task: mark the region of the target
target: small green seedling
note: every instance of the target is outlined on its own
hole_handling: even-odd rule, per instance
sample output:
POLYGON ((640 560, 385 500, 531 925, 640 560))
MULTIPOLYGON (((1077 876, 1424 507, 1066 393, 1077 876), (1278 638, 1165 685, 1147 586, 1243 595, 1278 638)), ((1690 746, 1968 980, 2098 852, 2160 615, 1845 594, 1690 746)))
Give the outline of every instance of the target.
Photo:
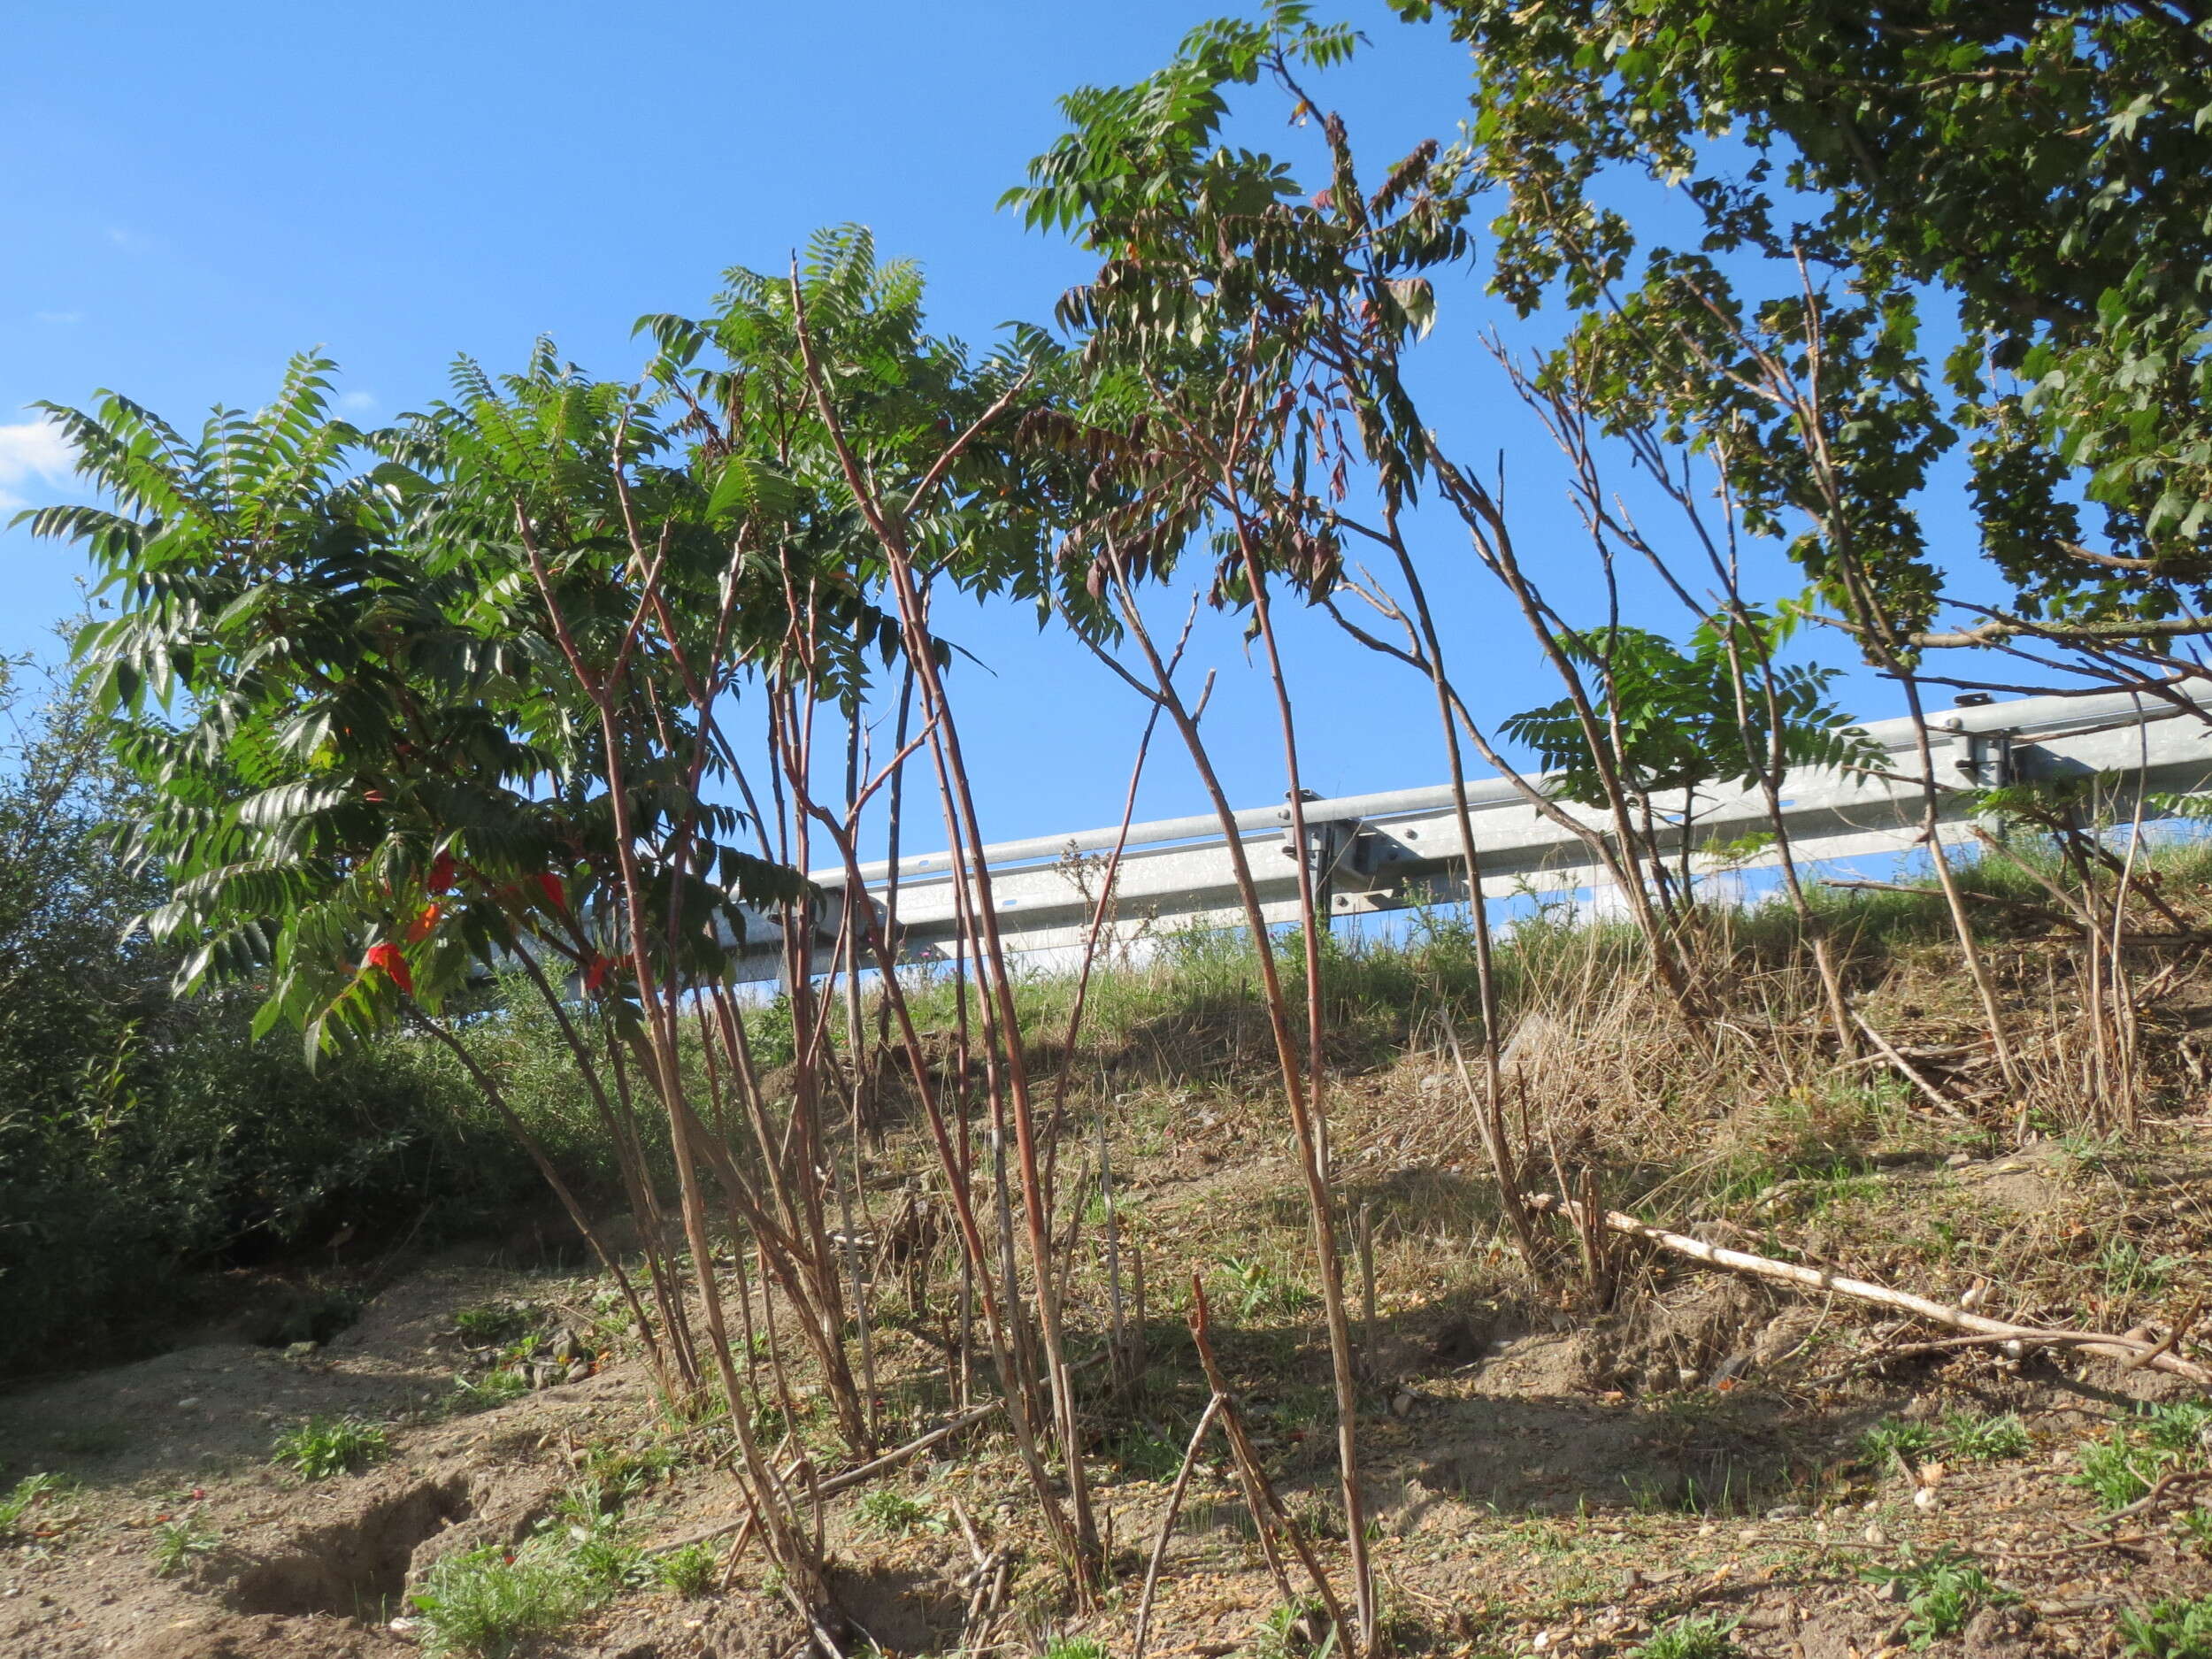
POLYGON ((211 1553, 219 1542, 219 1534, 190 1517, 162 1523, 155 1526, 151 1555, 156 1574, 163 1578, 173 1577, 183 1571, 194 1556, 211 1553))

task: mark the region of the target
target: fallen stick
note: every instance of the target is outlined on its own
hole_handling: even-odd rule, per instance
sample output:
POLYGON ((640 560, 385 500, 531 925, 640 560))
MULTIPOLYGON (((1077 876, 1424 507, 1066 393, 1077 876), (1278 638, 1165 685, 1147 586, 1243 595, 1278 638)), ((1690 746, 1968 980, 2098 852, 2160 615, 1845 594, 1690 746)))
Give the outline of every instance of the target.
POLYGON ((2127 1362, 2123 1370, 2134 1371, 2153 1363, 2160 1357, 2176 1348, 2184 1334, 2195 1327, 2202 1305, 2200 1298, 2180 1319, 2175 1322, 2157 1346, 2149 1352, 2127 1362))
POLYGON ((1861 1015, 1852 1010, 1853 1020, 1881 1053, 1882 1056, 1927 1097, 1938 1110, 1954 1118, 1971 1122, 1970 1118, 1957 1104, 1926 1079, 1861 1015))
MULTIPOLYGON (((1601 1219, 1608 1229, 1642 1240, 1706 1264, 1805 1288, 1826 1292, 1903 1311, 1952 1328, 2031 1345, 2067 1345, 2124 1360, 2139 1360, 2147 1368, 2161 1370, 2200 1384, 2212 1384, 2212 1371, 2152 1343, 2105 1333, 2070 1333, 2007 1323, 1876 1284, 1710 1244, 1646 1224, 1622 1212, 1605 1211, 1601 1219)), ((1547 1194, 1531 1203, 1539 1208, 1560 1208, 1574 1217, 1582 1207, 1547 1194)))
POLYGON ((2102 1333, 2043 1331, 2030 1334, 1985 1333, 1882 1347, 1838 1374, 1845 1377, 1878 1369, 1896 1361, 1978 1348, 2001 1347, 2013 1351, 2007 1357, 2016 1359, 2029 1348, 2039 1347, 2092 1348, 2114 1340, 2102 1333))
POLYGON ((1143 1659, 1159 1574, 1170 1543, 1171 1533, 1205 1438, 1225 1401, 1218 1393, 1210 1398, 1189 1440, 1187 1448, 1172 1488, 1150 1556, 1137 1615, 1132 1659, 1143 1659))
MULTIPOLYGON (((986 1419, 1001 1409, 1001 1402, 995 1401, 964 1414, 908 1443, 864 1463, 819 1481, 815 1490, 823 1499, 863 1484, 946 1439, 986 1419)), ((656 1548, 654 1554, 662 1553, 722 1537, 748 1525, 750 1517, 727 1521, 683 1536, 656 1548)))

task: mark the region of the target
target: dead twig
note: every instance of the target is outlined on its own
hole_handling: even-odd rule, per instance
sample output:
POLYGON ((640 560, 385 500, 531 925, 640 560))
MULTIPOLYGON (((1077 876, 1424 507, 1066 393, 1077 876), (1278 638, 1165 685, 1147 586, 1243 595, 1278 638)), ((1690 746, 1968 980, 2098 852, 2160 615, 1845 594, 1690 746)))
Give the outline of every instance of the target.
MULTIPOLYGON (((1601 1217, 1605 1227, 1708 1264, 1770 1280, 1838 1294, 1916 1316, 1931 1322, 2024 1346, 2061 1344, 2125 1360, 2140 1358, 2141 1363, 2202 1384, 2212 1384, 2212 1371, 2147 1341, 2115 1334, 2063 1333, 1995 1320, 1940 1302, 1824 1270, 1806 1267, 1719 1246, 1654 1226, 1620 1212, 1605 1211, 1601 1217)), ((1563 1208, 1578 1222, 1582 1207, 1569 1200, 1563 1208)), ((1547 1208, 1561 1202, 1546 1194, 1534 1203, 1547 1208)))
POLYGON ((2175 1488, 2212 1479, 2212 1469, 2170 1471, 2161 1478, 2142 1498, 2099 1519, 2097 1525, 2108 1526, 2137 1515, 2149 1513, 2168 1493, 2175 1488))
POLYGON ((1224 1405, 1224 1397, 1217 1393, 1210 1398, 1194 1431, 1166 1506, 1149 1560, 1138 1611, 1132 1659, 1143 1659, 1157 1582, 1174 1527, 1205 1437, 1224 1405))
POLYGON ((1220 1418, 1265 1555, 1284 1601, 1295 1600, 1277 1539, 1286 1538, 1320 1597, 1344 1655, 1356 1655, 1360 1650, 1356 1637, 1333 1586, 1301 1532, 1279 1500, 1248 1437, 1210 1344, 1209 1308, 1201 1276, 1192 1274, 1193 1302, 1188 1324, 1210 1386, 1220 1406, 1220 1418))
MULTIPOLYGON (((864 1484, 945 1440, 989 1417, 1002 1409, 1002 1402, 996 1401, 960 1416, 926 1433, 867 1463, 819 1481, 815 1488, 818 1498, 826 1498, 864 1484)), ((664 1553, 716 1539, 750 1525, 749 1515, 683 1536, 658 1548, 655 1553, 664 1553)))

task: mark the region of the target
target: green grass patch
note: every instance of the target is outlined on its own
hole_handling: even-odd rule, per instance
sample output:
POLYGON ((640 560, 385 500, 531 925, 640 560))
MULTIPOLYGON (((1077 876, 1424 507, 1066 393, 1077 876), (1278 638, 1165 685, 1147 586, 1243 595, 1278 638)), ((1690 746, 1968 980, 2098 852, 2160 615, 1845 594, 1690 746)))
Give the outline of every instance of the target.
POLYGON ((411 1600, 423 1624, 424 1650, 436 1659, 505 1659, 538 1639, 552 1636, 627 1589, 662 1578, 658 1563, 648 1563, 641 1550, 624 1536, 618 1519, 599 1513, 596 1491, 579 1486, 564 1494, 553 1516, 518 1548, 490 1545, 445 1557, 433 1565, 411 1600))
POLYGON ((1929 1425, 1887 1417, 1862 1432, 1855 1445, 1860 1460, 1878 1467, 1889 1463, 1893 1457, 1901 1457, 1909 1463, 1926 1455, 1935 1445, 1935 1432, 1929 1425))
POLYGON ((903 1536, 923 1532, 942 1532, 947 1524, 935 1509, 895 1488, 879 1487, 868 1493, 857 1504, 858 1517, 871 1528, 887 1536, 903 1536))
POLYGON ((64 1477, 50 1473, 38 1473, 23 1478, 0 1498, 0 1545, 23 1542, 36 1535, 40 1529, 35 1517, 68 1490, 71 1483, 64 1477))
POLYGON ((354 1417, 315 1417, 281 1433, 275 1445, 272 1461, 280 1466, 291 1468, 310 1482, 357 1471, 389 1456, 392 1448, 386 1430, 354 1417))
POLYGON ((703 1596, 714 1585, 718 1563, 714 1551, 704 1542, 691 1542, 658 1557, 651 1563, 655 1574, 664 1587, 687 1599, 703 1596))
POLYGON ((1724 1659, 1735 1652, 1732 1635, 1737 1621, 1715 1616, 1691 1616, 1676 1619, 1656 1630, 1650 1638, 1632 1650, 1635 1659, 1724 1659))
POLYGON ((2003 1461, 2026 1455, 2032 1448, 2032 1440, 2023 1420, 2016 1414, 1983 1415, 1962 1409, 1947 1415, 1935 1440, 1940 1454, 1955 1461, 1984 1463, 2003 1461))

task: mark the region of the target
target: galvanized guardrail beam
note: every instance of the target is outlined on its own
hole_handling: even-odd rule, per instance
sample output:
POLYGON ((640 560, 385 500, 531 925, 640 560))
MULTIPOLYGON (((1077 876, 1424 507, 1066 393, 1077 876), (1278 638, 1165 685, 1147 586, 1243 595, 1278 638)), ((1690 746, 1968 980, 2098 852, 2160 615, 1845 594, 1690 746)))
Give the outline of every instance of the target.
MULTIPOLYGON (((2142 793, 2188 793, 2212 787, 2212 726, 2155 698, 2114 693, 2020 699, 1946 710, 1932 720, 1946 841, 1970 835, 1969 791, 2024 778, 2118 773, 2142 793)), ((1332 917, 1464 899, 1463 860, 1450 787, 1432 787, 1307 802, 1304 817, 1332 917)), ((1913 849, 1924 836, 1924 797, 1912 724, 1902 718, 1867 723, 1860 729, 1893 757, 1887 775, 1806 768, 1790 773, 1782 808, 1793 856, 1805 864, 1913 849)), ((1111 935, 1121 943, 1175 930, 1241 926, 1245 921, 1218 818, 1210 813, 1131 826, 1113 894, 1111 935)), ((1122 832, 1112 826, 996 844, 983 849, 1008 949, 1023 953, 1071 953, 1085 941, 1106 856, 1122 832)), ((1509 780, 1472 782, 1466 792, 1487 895, 1602 887, 1608 877, 1582 840, 1540 813, 1509 780)), ((933 852, 900 860, 894 910, 902 961, 949 961, 963 949, 950 856, 933 852)), ((1269 922, 1297 919, 1297 867, 1287 804, 1247 809, 1234 818, 1269 922)), ((1755 788, 1699 791, 1691 833, 1694 848, 1770 828, 1764 800, 1755 788)), ((762 917, 737 954, 744 978, 772 980, 780 973, 781 950, 774 922, 762 917)), ((817 925, 818 968, 828 971, 845 872, 832 869, 810 873, 829 895, 817 925)), ((859 872, 879 913, 890 897, 891 868, 879 861, 859 872)), ((1605 815, 1559 802, 1567 816, 1602 829, 1605 815)), ((1775 863, 1772 853, 1740 861, 1746 869, 1775 863)), ((1670 826, 1661 837, 1678 851, 1680 829, 1670 826)))

